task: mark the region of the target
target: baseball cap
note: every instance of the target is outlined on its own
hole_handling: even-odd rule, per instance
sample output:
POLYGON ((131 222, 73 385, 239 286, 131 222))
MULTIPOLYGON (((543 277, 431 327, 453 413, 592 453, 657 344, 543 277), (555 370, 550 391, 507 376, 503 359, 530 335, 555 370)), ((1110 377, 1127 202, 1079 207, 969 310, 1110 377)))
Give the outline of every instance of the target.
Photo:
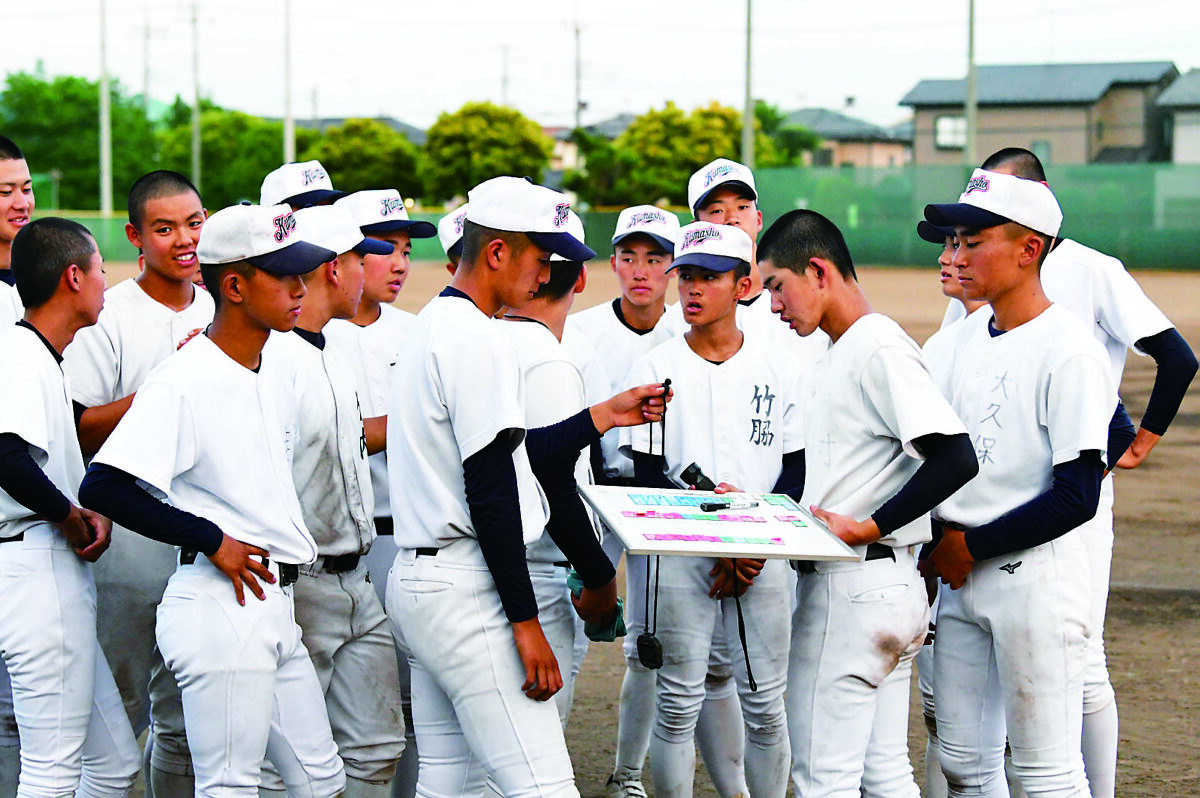
POLYGON ((749 168, 742 164, 728 159, 718 158, 692 174, 688 184, 688 202, 694 216, 707 201, 709 196, 718 188, 727 188, 739 190, 753 200, 758 200, 753 174, 749 168))
POLYGON ((394 251, 394 245, 381 240, 365 237, 349 212, 342 208, 334 206, 315 206, 295 211, 295 215, 301 225, 301 235, 304 240, 330 250, 339 255, 352 251, 364 254, 387 255, 394 251))
POLYGON ((287 163, 267 174, 262 183, 259 202, 263 205, 272 205, 283 203, 298 205, 304 207, 335 200, 345 196, 346 192, 334 190, 327 172, 317 159, 304 162, 287 163))
POLYGON ((726 272, 732 270, 742 263, 749 263, 753 256, 753 242, 748 233, 739 227, 699 221, 682 227, 674 251, 674 259, 667 271, 686 265, 694 265, 716 272, 726 272))
POLYGON ((957 203, 927 204, 924 211, 925 219, 936 226, 961 226, 981 230, 1011 221, 1048 236, 1057 237, 1063 218, 1061 209, 1053 193, 1046 183, 981 169, 975 169, 957 203))
POLYGON ((439 240, 448 258, 456 259, 461 256, 463 231, 468 209, 468 204, 463 204, 440 219, 437 227, 439 240))
MULTIPOLYGON (((566 228, 567 232, 580 243, 584 243, 585 239, 585 229, 581 218, 573 210, 569 210, 566 228)), ((551 262, 558 262, 575 261, 557 254, 552 254, 550 258, 551 262)))
POLYGON ((946 237, 955 235, 953 226, 941 226, 930 223, 929 221, 922 220, 917 223, 917 233, 920 238, 930 243, 944 245, 946 237))
POLYGON ((304 240, 299 222, 289 206, 280 204, 273 206, 251 205, 236 205, 220 210, 208 217, 202 229, 197 249, 197 257, 201 264, 215 265, 235 262, 243 260, 262 270, 281 275, 305 274, 336 257, 337 253, 304 240))
POLYGON ((430 238, 437 234, 436 228, 429 222, 409 219, 407 209, 399 192, 394 189, 358 191, 345 196, 333 203, 337 207, 343 208, 348 212, 364 234, 369 235, 386 232, 406 232, 411 238, 430 238))
POLYGON ((619 213, 611 243, 615 246, 623 240, 634 235, 646 235, 653 239, 667 252, 673 252, 680 227, 678 219, 674 214, 652 205, 639 205, 626 208, 619 213))
POLYGON ((566 195, 522 178, 503 176, 484 181, 468 193, 469 206, 466 217, 468 221, 496 230, 523 233, 541 248, 568 260, 585 261, 595 257, 595 252, 566 231, 570 210, 570 202, 566 195))

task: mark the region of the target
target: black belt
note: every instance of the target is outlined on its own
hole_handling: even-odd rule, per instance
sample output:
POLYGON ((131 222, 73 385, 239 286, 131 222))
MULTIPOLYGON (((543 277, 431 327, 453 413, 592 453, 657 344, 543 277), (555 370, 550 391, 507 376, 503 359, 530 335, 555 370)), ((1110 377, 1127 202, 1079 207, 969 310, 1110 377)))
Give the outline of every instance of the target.
POLYGON ((571 563, 565 560, 563 561, 557 561, 552 564, 556 567, 559 567, 569 569, 571 568, 571 563))
POLYGON ((17 542, 24 540, 24 531, 14 536, 6 538, 0 538, 0 543, 17 542))
MULTIPOLYGON (((278 563, 279 573, 279 587, 286 587, 295 583, 299 575, 299 566, 295 564, 283 563, 278 563)), ((198 551, 193 549, 181 548, 179 558, 180 565, 190 565, 195 563, 199 555, 198 551)), ((268 557, 260 557, 263 567, 269 567, 270 561, 268 557)))
MULTIPOLYGON (((890 559, 894 561, 896 558, 894 548, 881 543, 875 542, 867 545, 864 561, 870 561, 884 559, 890 559)), ((816 572, 816 563, 813 561, 797 561, 796 568, 797 572, 801 574, 811 574, 816 572)))
POLYGON ((437 547, 422 547, 415 549, 416 556, 437 556, 440 549, 437 547))
POLYGON ((328 556, 324 557, 321 563, 321 569, 326 572, 332 574, 344 573, 354 571, 358 566, 360 561, 361 555, 357 553, 342 554, 344 555, 328 556))
POLYGON ((374 519, 376 534, 380 536, 394 536, 394 520, 390 517, 377 517, 374 519))

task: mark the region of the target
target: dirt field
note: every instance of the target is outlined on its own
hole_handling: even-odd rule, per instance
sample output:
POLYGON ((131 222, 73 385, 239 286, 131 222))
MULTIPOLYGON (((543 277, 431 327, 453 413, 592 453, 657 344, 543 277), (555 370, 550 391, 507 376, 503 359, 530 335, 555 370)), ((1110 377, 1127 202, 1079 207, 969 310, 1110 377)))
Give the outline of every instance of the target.
MULTIPOLYGON (((1195 477, 1200 471, 1200 390, 1193 388, 1170 432, 1141 469, 1117 474, 1116 541, 1107 631, 1108 657, 1121 711, 1121 741, 1118 794, 1124 798, 1192 798, 1200 794, 1200 516, 1195 477)), ((618 645, 593 645, 577 688, 574 712, 567 736, 581 794, 600 797, 612 764, 616 733, 617 701, 624 662, 618 645)), ((936 329, 945 306, 933 271, 863 268, 860 279, 876 310, 892 316, 920 342, 936 329)), ((1137 279, 1195 347, 1200 346, 1200 274, 1138 273, 1137 279)), ((1131 356, 1121 394, 1133 419, 1141 418, 1153 379, 1153 361, 1131 356)), ((446 284, 446 273, 434 263, 415 266, 398 305, 415 311, 446 284)), ((604 264, 591 272, 589 288, 576 302, 581 309, 616 295, 611 271, 604 264)), ((919 779, 923 769, 924 733, 918 710, 913 713, 910 738, 919 779)), ((109 265, 110 283, 131 273, 128 265, 109 265)), ((696 779, 696 795, 715 796, 705 775, 696 779)))

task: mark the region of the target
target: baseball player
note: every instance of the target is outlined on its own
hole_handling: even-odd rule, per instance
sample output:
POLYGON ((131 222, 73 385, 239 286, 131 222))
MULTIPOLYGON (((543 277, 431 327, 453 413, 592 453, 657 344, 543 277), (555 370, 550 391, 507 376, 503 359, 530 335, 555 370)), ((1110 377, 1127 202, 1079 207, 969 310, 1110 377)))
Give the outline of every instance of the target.
POLYGON ((467 203, 459 207, 443 216, 439 221, 437 228, 438 237, 448 260, 446 267, 447 271, 453 276, 458 267, 462 252, 463 229, 468 209, 467 203))
MULTIPOLYGON (((526 432, 521 373, 510 343, 491 319, 502 306, 519 311, 548 279, 550 254, 583 261, 595 253, 565 231, 570 206, 563 195, 519 178, 501 177, 484 182, 470 192, 461 260, 450 286, 422 310, 396 365, 388 417, 388 466, 398 554, 387 584, 387 610, 400 644, 410 653, 414 719, 421 759, 417 794, 476 794, 483 789, 482 770, 504 794, 577 795, 557 710, 546 702, 563 686, 558 665, 539 623, 523 544, 534 542, 546 526, 547 508, 530 463, 549 463, 589 444, 612 426, 661 417, 661 386, 646 386, 622 394, 551 427, 526 432)), ((585 620, 604 620, 616 606, 612 565, 604 558, 577 561, 572 552, 590 544, 600 551, 590 528, 554 539, 580 573, 585 587, 575 607, 585 620)))
MULTIPOLYGON (((392 306, 408 274, 412 238, 431 238, 437 232, 429 222, 410 220, 400 193, 392 189, 355 192, 334 203, 349 212, 364 235, 393 245, 391 255, 365 254, 362 299, 355 314, 350 320, 333 319, 325 329, 330 347, 336 350, 354 374, 364 415, 371 417, 386 415, 392 374, 391 367, 397 359, 415 315, 392 306)), ((386 451, 369 456, 374 502, 374 522, 377 535, 365 558, 371 582, 383 604, 388 572, 396 555, 387 476, 386 451)), ((415 794, 418 754, 413 730, 407 657, 397 651, 397 664, 405 726, 405 748, 393 779, 393 794, 399 798, 415 794)))
POLYGON ((216 309, 212 325, 149 374, 128 410, 93 460, 80 492, 83 504, 107 508, 125 528, 180 547, 179 566, 170 579, 157 615, 156 636, 160 653, 179 683, 197 796, 256 796, 265 755, 278 770, 289 792, 321 798, 336 796, 345 788, 345 775, 330 728, 320 682, 301 639, 292 597, 300 566, 315 562, 318 548, 305 523, 291 472, 295 437, 288 434, 287 417, 303 411, 292 396, 282 395, 272 371, 287 364, 261 355, 271 331, 289 332, 297 322, 305 289, 301 276, 334 259, 336 253, 305 242, 289 207, 235 206, 214 213, 205 224, 196 253, 216 309))
POLYGON ((1096 514, 1110 421, 1117 403, 1110 362, 1099 344, 1068 310, 1050 302, 1042 290, 1038 272, 1063 219, 1058 203, 1045 183, 976 169, 958 203, 926 206, 926 219, 943 227, 953 223, 959 245, 954 261, 966 298, 989 301, 991 307, 968 317, 955 343, 948 384, 955 409, 969 427, 979 464, 979 476, 936 509, 942 535, 927 557, 930 568, 951 588, 939 594, 934 686, 940 757, 952 794, 1004 794, 1003 750, 1006 730, 1014 768, 1027 795, 1089 796, 1081 754, 1080 723, 1092 594, 1090 569, 1079 566, 1086 556, 1086 537, 1076 528, 1096 514))
MULTIPOLYGON (((652 442, 653 429, 641 425, 626 436, 635 467, 635 485, 676 488, 687 484, 680 473, 694 461, 716 482, 752 491, 786 491, 801 479, 789 465, 803 446, 796 396, 800 384, 790 363, 779 357, 759 330, 738 330, 735 309, 750 289, 751 238, 739 229, 698 221, 680 229, 671 269, 678 269, 680 304, 690 331, 651 350, 634 364, 629 379, 635 382, 672 380, 676 400, 661 443, 652 442)), ((657 796, 692 796, 695 765, 694 732, 705 698, 715 624, 722 623, 725 640, 737 640, 737 612, 732 604, 746 582, 754 582, 739 598, 746 622, 746 647, 731 658, 745 729, 745 779, 751 796, 783 796, 787 788, 789 754, 784 706, 789 608, 787 565, 782 560, 740 561, 737 577, 731 561, 704 557, 661 557, 655 575, 664 664, 657 677, 657 716, 649 751, 657 796)), ((726 740, 735 732, 725 727, 726 740)))
MULTIPOLYGON (((651 205, 638 205, 620 211, 612 238, 613 254, 609 259, 622 295, 610 301, 568 316, 562 342, 573 351, 584 373, 587 389, 608 397, 625 385, 630 366, 642 355, 676 335, 676 330, 662 322, 672 275, 669 271, 680 224, 674 214, 651 205)), ((652 733, 655 709, 655 672, 640 664, 634 643, 636 635, 627 635, 624 644, 626 666, 619 702, 618 737, 614 769, 605 787, 610 798, 646 798, 641 776, 652 733)), ((600 440, 601 459, 592 466, 597 483, 633 485, 633 461, 619 450, 619 433, 614 429, 600 440)), ((626 559, 626 626, 642 626, 644 619, 644 585, 647 557, 629 554, 626 559)), ((603 540, 605 552, 616 566, 623 550, 618 536, 609 534, 603 540)))
POLYGON ((928 511, 974 475, 975 461, 965 430, 936 387, 915 343, 891 319, 873 312, 857 281, 852 259, 839 229, 822 215, 802 209, 784 214, 765 234, 757 255, 774 310, 800 336, 821 328, 833 342, 810 376, 804 416, 805 452, 804 504, 862 558, 859 562, 801 564, 795 613, 792 620, 787 705, 796 793, 807 796, 918 796, 906 746, 911 662, 924 641, 928 620, 927 594, 915 567, 914 547, 930 539, 928 511))
MULTIPOLYGON (((1120 262, 1070 239, 1056 238, 1042 268, 1042 283, 1046 295, 1084 321, 1107 351, 1114 385, 1120 387, 1127 351, 1149 355, 1155 360, 1156 373, 1150 401, 1131 445, 1110 434, 1109 460, 1119 458, 1115 465, 1128 468, 1139 466, 1168 428, 1198 367, 1194 353, 1158 307, 1148 298, 1120 262)), ((1104 654, 1103 632, 1113 541, 1113 481, 1111 476, 1103 482, 1097 515, 1083 526, 1093 578, 1092 634, 1088 642, 1088 669, 1085 677, 1083 743, 1085 764, 1093 797, 1104 798, 1114 795, 1118 728, 1118 714, 1104 654)), ((1040 161, 1031 151, 1009 147, 991 155, 982 168, 1044 182, 1046 177, 1040 161)), ((960 315, 953 306, 946 311, 948 320, 960 315)))
POLYGON ((18 797, 127 796, 142 759, 109 668, 96 640, 95 593, 89 566, 107 549, 111 526, 106 518, 77 506, 76 492, 84 471, 66 377, 61 368, 62 353, 79 329, 94 324, 104 303, 104 269, 95 241, 83 225, 50 216, 27 224, 13 239, 10 264, 25 310, 23 319, 0 335, 0 464, 0 586, 14 609, 0 617, 0 648, 11 679, 20 741, 21 762, 18 797))
POLYGON ((264 206, 287 204, 294 210, 316 205, 326 205, 346 196, 346 192, 335 190, 327 172, 317 159, 312 161, 287 163, 282 165, 265 176, 260 189, 260 204, 264 206))
MULTIPOLYGON (((122 282, 107 290, 105 306, 96 325, 81 331, 64 354, 64 370, 71 379, 72 398, 77 407, 79 436, 85 457, 95 453, 126 411, 151 370, 212 321, 214 304, 208 293, 193 286, 192 278, 199 266, 195 252, 206 215, 199 194, 186 176, 160 169, 140 177, 129 190, 127 235, 143 256, 143 268, 137 277, 122 282)), ((99 640, 109 661, 136 734, 140 735, 153 715, 148 777, 160 798, 183 798, 193 792, 189 778, 173 789, 174 781, 191 774, 178 687, 163 664, 154 640, 155 614, 166 584, 178 561, 174 549, 115 525, 111 554, 95 565, 99 640)))

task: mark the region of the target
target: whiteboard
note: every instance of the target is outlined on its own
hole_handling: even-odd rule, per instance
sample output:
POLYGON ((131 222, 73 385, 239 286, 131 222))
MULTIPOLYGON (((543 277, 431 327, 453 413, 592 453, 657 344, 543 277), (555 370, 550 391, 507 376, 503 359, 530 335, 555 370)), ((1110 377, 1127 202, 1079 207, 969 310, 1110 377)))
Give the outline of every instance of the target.
POLYGON ((580 494, 615 534, 630 553, 763 559, 768 558, 853 561, 861 559, 857 553, 834 535, 819 521, 789 497, 782 494, 732 493, 720 494, 704 491, 592 485, 579 485, 580 494), (704 503, 757 501, 757 506, 744 509, 703 510, 704 503))

